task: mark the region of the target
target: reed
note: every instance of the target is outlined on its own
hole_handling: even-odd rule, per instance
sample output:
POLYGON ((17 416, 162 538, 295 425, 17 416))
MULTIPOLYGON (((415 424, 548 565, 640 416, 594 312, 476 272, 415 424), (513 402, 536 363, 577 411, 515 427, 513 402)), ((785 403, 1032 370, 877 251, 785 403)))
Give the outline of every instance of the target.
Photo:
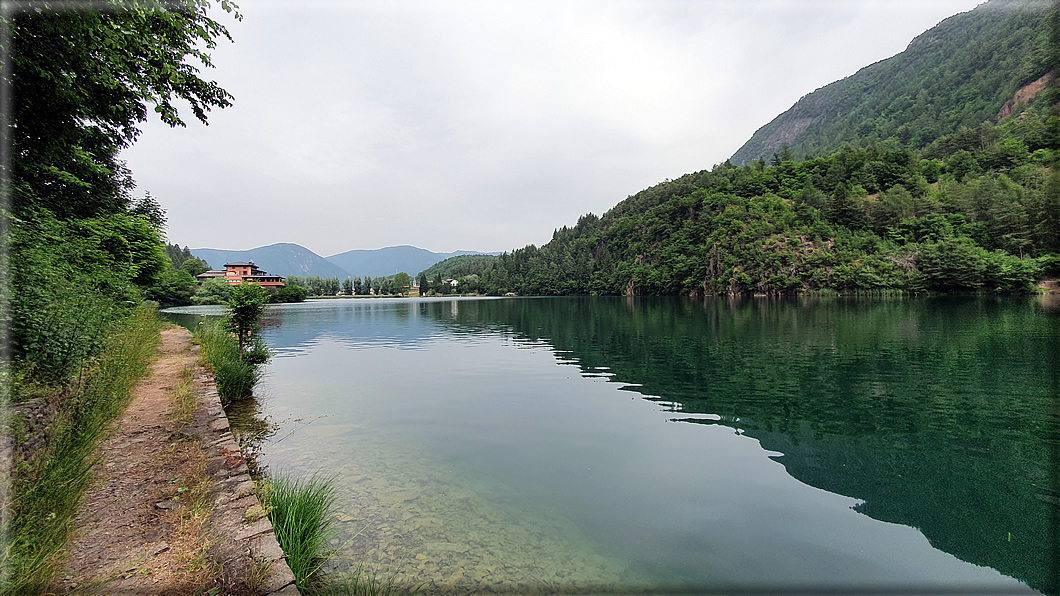
POLYGON ((193 334, 202 347, 202 352, 206 362, 213 371, 219 397, 224 404, 251 396, 254 387, 261 375, 257 365, 268 359, 268 351, 262 342, 255 343, 248 352, 248 356, 240 360, 238 339, 215 322, 204 322, 199 325, 193 334))
POLYGON ((286 474, 266 473, 262 492, 263 504, 274 527, 276 537, 300 589, 308 588, 321 583, 321 567, 333 555, 326 543, 333 533, 334 516, 332 510, 336 494, 334 479, 315 474, 306 479, 295 479, 286 474))

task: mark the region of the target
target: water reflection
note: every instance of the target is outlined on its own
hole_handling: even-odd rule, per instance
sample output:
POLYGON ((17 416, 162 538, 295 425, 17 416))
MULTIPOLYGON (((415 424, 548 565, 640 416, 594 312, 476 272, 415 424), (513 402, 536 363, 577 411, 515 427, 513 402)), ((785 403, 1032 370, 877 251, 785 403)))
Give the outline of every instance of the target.
POLYGON ((689 587, 913 588, 1013 588, 990 568, 1046 591, 1056 591, 1056 479, 1055 468, 1058 319, 1033 300, 961 299, 910 300, 715 300, 574 298, 558 299, 325 301, 271 308, 265 334, 277 353, 264 388, 266 411, 279 423, 282 440, 262 449, 268 464, 296 470, 324 469, 344 479, 340 568, 355 565, 364 556, 398 570, 400 581, 439 590, 689 587))
POLYGON ((1056 470, 1049 457, 1057 438, 1058 319, 1028 301, 981 298, 951 298, 927 300, 708 300, 703 302, 643 299, 562 299, 483 304, 456 323, 467 328, 504 321, 520 338, 554 345, 561 363, 577 363, 584 377, 606 377, 678 414, 673 421, 723 425, 758 439, 798 480, 831 492, 858 498, 857 511, 874 518, 921 529, 934 546, 970 562, 993 567, 1049 592, 1057 591, 1056 470))

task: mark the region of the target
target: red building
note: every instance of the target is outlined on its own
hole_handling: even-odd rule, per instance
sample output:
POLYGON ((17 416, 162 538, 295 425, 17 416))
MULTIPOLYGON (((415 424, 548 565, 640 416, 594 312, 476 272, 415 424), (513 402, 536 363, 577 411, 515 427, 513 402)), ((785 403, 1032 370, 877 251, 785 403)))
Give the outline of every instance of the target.
POLYGON ((244 262, 226 263, 224 277, 230 284, 237 285, 245 281, 256 283, 266 287, 284 287, 283 277, 274 275, 270 275, 266 272, 261 270, 252 261, 244 262))

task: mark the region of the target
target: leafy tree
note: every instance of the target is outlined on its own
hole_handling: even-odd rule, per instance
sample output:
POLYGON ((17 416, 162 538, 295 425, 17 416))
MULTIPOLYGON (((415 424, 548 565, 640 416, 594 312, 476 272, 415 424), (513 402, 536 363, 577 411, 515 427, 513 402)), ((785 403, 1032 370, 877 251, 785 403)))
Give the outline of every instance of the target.
POLYGON ((159 277, 158 281, 152 286, 145 290, 145 296, 149 299, 159 302, 162 306, 182 306, 192 304, 192 298, 196 288, 196 281, 192 275, 183 269, 167 269, 159 277))
POLYGON ((232 285, 223 278, 210 278, 203 282, 202 284, 191 298, 194 305, 222 304, 231 298, 232 285))
POLYGON ((307 296, 307 292, 303 287, 288 284, 280 288, 271 296, 270 302, 283 303, 304 302, 307 296))
POLYGON ((1054 170, 1050 175, 1043 189, 1042 197, 1037 210, 1037 224, 1035 228, 1035 233, 1042 252, 1060 255, 1060 170, 1054 170))
POLYGON ((223 303, 228 307, 228 312, 225 327, 237 336, 239 345, 239 356, 242 361, 246 347, 252 344, 259 327, 260 319, 270 299, 269 293, 259 284, 247 282, 232 286, 231 297, 223 303))
POLYGON ((392 282, 393 289, 393 293, 403 295, 407 295, 411 284, 411 279, 407 273, 402 272, 395 275, 392 282))
POLYGON ((209 265, 202 259, 195 257, 191 257, 181 262, 179 269, 188 273, 193 277, 194 277, 209 270, 209 265))
POLYGON ((353 282, 350 277, 346 277, 342 282, 342 286, 343 290, 346 295, 353 295, 353 282))
MULTIPOLYGON (((14 4, 14 14, 9 23, 13 47, 10 79, 16 125, 10 129, 14 161, 14 202, 16 213, 26 217, 29 210, 45 207, 60 218, 85 217, 124 212, 130 207, 131 176, 118 157, 118 152, 132 144, 148 114, 148 104, 170 126, 185 126, 176 106, 185 101, 196 118, 205 123, 209 109, 229 107, 232 97, 218 85, 199 76, 199 66, 212 67, 210 53, 219 37, 230 38, 225 26, 209 16, 212 0, 183 0, 172 2, 111 0, 74 11, 39 10, 14 4)), ((220 0, 221 9, 234 13, 235 4, 220 0)))
POLYGON ((177 269, 185 261, 193 257, 188 247, 181 248, 178 244, 170 244, 167 242, 165 246, 165 252, 172 264, 172 268, 177 269))

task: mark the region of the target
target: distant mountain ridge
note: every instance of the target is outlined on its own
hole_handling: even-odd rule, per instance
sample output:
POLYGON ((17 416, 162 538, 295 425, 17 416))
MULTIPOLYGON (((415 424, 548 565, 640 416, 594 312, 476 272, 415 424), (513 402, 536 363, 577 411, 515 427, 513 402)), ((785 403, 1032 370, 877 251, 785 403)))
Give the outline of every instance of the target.
POLYGON ((206 261, 212 269, 222 269, 225 263, 241 261, 253 261, 257 266, 271 274, 284 276, 293 275, 303 276, 336 277, 343 279, 348 275, 346 271, 306 248, 292 243, 279 243, 245 250, 232 250, 201 248, 190 249, 193 255, 206 261))
POLYGON ((435 264, 454 256, 484 254, 500 254, 498 253, 484 253, 473 251, 456 251, 449 253, 438 253, 408 245, 403 245, 371 250, 352 250, 326 257, 328 261, 351 273, 354 277, 374 276, 388 276, 401 272, 414 276, 435 264))
POLYGON ((1019 93, 1057 67, 1049 14, 1056 7, 1050 0, 991 0, 972 10, 949 17, 912 40, 902 53, 860 69, 854 74, 810 93, 758 130, 729 160, 738 166, 760 159, 770 160, 777 153, 796 160, 833 153, 847 144, 862 146, 870 142, 892 139, 908 149, 922 149, 936 139, 1007 115, 1005 106, 1019 100, 1019 93))
POLYGON ((406 245, 370 250, 351 250, 325 258, 295 243, 278 243, 245 250, 231 250, 204 248, 190 249, 193 255, 204 260, 214 269, 222 269, 225 263, 240 261, 253 261, 260 268, 272 274, 284 276, 294 275, 299 276, 337 277, 342 280, 347 277, 390 276, 400 272, 415 275, 441 261, 459 255, 496 254, 471 251, 457 251, 450 253, 437 253, 424 249, 406 245))

